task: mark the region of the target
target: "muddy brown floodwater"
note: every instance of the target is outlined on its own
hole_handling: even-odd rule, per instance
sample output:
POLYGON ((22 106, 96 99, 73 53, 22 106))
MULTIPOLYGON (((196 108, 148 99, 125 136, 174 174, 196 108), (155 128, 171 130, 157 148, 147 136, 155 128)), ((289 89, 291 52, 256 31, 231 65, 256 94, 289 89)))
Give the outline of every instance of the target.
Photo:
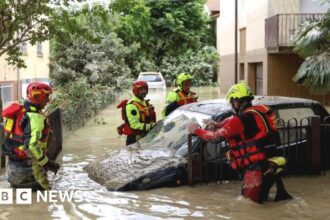
MULTIPOLYGON (((125 139, 117 135, 116 128, 121 122, 120 111, 114 106, 118 103, 114 103, 101 112, 97 117, 90 120, 86 126, 66 135, 64 142, 64 147, 63 151, 57 160, 62 166, 60 170, 56 176, 50 175, 54 190, 82 193, 82 201, 50 202, 38 202, 34 193, 32 199, 32 205, 0 205, 0 219, 127 219, 183 218, 224 219, 306 219, 330 219, 330 178, 329 171, 326 175, 318 176, 310 176, 290 177, 283 179, 288 190, 295 199, 277 203, 270 201, 262 205, 253 203, 239 195, 241 187, 239 183, 228 183, 190 186, 184 186, 173 188, 162 188, 145 191, 123 192, 112 192, 88 178, 87 174, 83 171, 83 167, 100 155, 119 148, 124 145, 125 139)), ((199 88, 194 90, 198 93, 199 100, 222 98, 223 95, 219 93, 217 88, 199 88)), ((165 93, 150 91, 151 103, 155 105, 159 117, 164 104, 165 93)), ((1 170, 0 175, 0 188, 8 188, 6 170, 1 170)), ((274 197, 274 191, 271 191, 270 197, 274 197)), ((121 98, 127 97, 129 94, 123 94, 121 98)))

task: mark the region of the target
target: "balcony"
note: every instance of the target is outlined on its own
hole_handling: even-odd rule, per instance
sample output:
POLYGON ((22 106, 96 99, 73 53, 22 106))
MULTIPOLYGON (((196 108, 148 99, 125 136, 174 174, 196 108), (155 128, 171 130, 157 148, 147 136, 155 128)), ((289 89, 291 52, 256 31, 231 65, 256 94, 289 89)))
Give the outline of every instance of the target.
POLYGON ((268 53, 292 53, 293 45, 293 40, 295 36, 296 31, 298 30, 300 25, 305 21, 310 20, 316 20, 321 18, 325 14, 278 14, 271 17, 265 19, 265 43, 268 53))

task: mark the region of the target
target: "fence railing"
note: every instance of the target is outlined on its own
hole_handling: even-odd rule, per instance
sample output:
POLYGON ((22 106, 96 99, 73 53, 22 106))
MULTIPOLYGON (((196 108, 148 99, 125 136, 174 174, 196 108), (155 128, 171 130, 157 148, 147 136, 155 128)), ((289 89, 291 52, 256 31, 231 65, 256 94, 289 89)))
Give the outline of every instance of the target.
POLYGON ((280 47, 293 47, 293 41, 297 31, 302 23, 308 20, 316 20, 320 18, 325 15, 320 13, 318 14, 278 14, 271 17, 265 19, 265 44, 269 52, 270 51, 278 51, 280 47))
POLYGON ((89 105, 83 102, 79 103, 76 107, 69 112, 63 116, 63 123, 64 127, 70 131, 73 130, 77 129, 81 127, 84 127, 86 122, 91 118, 96 115, 116 99, 117 94, 113 92, 104 100, 96 106, 94 103, 94 108, 92 109, 86 110, 89 109, 85 106, 89 105))
MULTIPOLYGON (((285 157, 287 161, 285 169, 287 175, 291 175, 320 174, 330 168, 330 117, 325 118, 322 124, 319 117, 313 117, 309 118, 304 118, 299 121, 294 118, 287 121, 280 119, 278 122, 281 146, 270 145, 265 148, 266 153, 271 151, 271 155, 285 157)), ((195 148, 198 151, 193 152, 192 139, 192 135, 188 135, 188 184, 192 185, 197 182, 202 183, 229 181, 237 181, 239 174, 232 170, 226 157, 226 153, 229 147, 225 141, 218 143, 213 143, 202 141, 199 147, 195 148)))

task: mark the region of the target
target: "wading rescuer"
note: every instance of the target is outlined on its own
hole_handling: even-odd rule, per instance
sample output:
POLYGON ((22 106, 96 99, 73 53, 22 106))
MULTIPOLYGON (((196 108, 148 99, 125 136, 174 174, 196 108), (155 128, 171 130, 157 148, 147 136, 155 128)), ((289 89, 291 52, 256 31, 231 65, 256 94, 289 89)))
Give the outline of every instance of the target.
POLYGON ((207 122, 207 130, 201 129, 199 125, 195 123, 188 124, 187 128, 189 132, 194 134, 207 141, 220 141, 225 139, 228 143, 230 147, 227 156, 230 161, 232 169, 239 171, 243 176, 243 184, 242 193, 244 197, 249 198, 254 202, 261 203, 267 199, 271 187, 276 181, 277 187, 277 192, 275 197, 275 201, 283 200, 292 198, 285 190, 281 177, 282 168, 285 164, 285 158, 281 157, 275 157, 267 159, 266 153, 264 148, 267 143, 277 143, 278 133, 276 125, 276 117, 274 112, 268 107, 264 105, 260 105, 252 106, 253 95, 250 88, 244 83, 238 83, 230 88, 226 96, 226 98, 231 104, 235 114, 221 122, 217 123, 211 120, 207 122))
POLYGON ((127 135, 126 144, 127 145, 133 144, 148 133, 155 124, 156 120, 156 114, 153 105, 149 104, 149 100, 145 100, 145 98, 148 93, 148 86, 146 81, 141 80, 133 82, 132 87, 133 92, 134 96, 131 100, 123 100, 116 108, 121 108, 122 114, 122 119, 124 120, 124 124, 123 124, 116 129, 121 136, 122 134, 127 135))
POLYGON ((28 84, 27 91, 27 100, 24 101, 24 104, 19 104, 15 103, 10 105, 3 111, 2 115, 5 119, 5 135, 6 133, 5 143, 3 147, 5 154, 9 157, 8 166, 8 180, 11 186, 15 188, 30 188, 33 190, 47 190, 52 189, 47 178, 47 171, 50 170, 56 174, 61 165, 49 159, 48 158, 45 153, 47 149, 47 141, 49 130, 49 126, 45 116, 42 111, 49 101, 49 97, 52 92, 52 88, 47 84, 36 82, 28 84))
POLYGON ((191 103, 196 102, 198 98, 194 92, 190 91, 192 85, 192 81, 193 77, 189 74, 185 73, 182 73, 178 75, 176 80, 177 88, 170 92, 168 94, 166 98, 166 105, 164 110, 163 111, 163 117, 165 117, 168 115, 177 108, 183 105, 191 103))

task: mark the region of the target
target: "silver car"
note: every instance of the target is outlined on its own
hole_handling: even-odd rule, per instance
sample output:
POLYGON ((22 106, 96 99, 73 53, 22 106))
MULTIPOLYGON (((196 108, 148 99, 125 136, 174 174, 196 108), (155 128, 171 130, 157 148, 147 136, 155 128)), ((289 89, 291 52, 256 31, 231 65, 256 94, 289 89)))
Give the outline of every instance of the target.
POLYGON ((143 80, 147 82, 148 84, 149 89, 159 89, 166 90, 166 83, 164 78, 160 72, 141 72, 138 77, 138 80, 143 80))

